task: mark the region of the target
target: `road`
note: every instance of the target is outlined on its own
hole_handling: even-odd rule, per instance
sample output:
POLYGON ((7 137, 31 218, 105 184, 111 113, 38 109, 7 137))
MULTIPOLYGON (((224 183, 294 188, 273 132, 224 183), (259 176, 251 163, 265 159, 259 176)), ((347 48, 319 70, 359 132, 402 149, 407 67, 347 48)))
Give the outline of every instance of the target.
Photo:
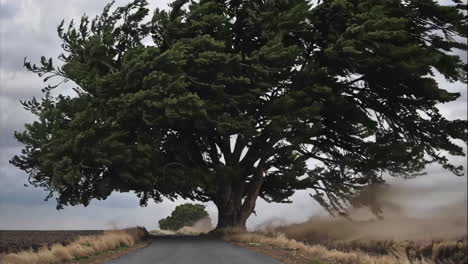
POLYGON ((223 241, 204 238, 185 236, 160 236, 153 239, 150 245, 145 248, 127 254, 118 259, 106 263, 109 264, 202 264, 282 264, 282 262, 256 252, 233 245, 223 241))

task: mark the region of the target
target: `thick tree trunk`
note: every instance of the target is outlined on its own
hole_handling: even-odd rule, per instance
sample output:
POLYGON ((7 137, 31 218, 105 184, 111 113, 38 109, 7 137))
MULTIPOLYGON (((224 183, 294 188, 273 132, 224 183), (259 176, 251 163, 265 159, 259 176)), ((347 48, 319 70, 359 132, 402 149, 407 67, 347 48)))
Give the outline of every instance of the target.
POLYGON ((241 209, 239 208, 222 208, 218 207, 218 223, 216 229, 234 228, 238 229, 245 230, 246 226, 246 221, 248 217, 245 213, 241 213, 241 209))
POLYGON ((218 209, 218 223, 216 229, 232 228, 236 228, 245 229, 245 224, 248 217, 247 213, 242 211, 242 189, 235 188, 231 185, 227 186, 224 186, 224 191, 217 197, 219 198, 214 201, 218 209))
POLYGON ((256 201, 258 197, 260 188, 263 183, 262 171, 259 176, 254 178, 247 186, 246 196, 244 196, 244 184, 231 184, 223 187, 223 191, 219 193, 218 198, 214 201, 218 209, 218 223, 216 229, 235 228, 245 230, 246 228, 246 222, 249 216, 251 215, 255 208, 256 201))

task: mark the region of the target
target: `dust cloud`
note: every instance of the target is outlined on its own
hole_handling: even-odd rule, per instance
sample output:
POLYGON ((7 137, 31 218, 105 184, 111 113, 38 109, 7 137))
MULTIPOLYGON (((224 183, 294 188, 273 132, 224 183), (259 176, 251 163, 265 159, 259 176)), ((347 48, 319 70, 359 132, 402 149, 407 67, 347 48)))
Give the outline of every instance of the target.
POLYGON ((368 188, 358 198, 362 202, 368 202, 370 207, 350 208, 347 217, 335 217, 320 215, 314 216, 304 223, 286 225, 279 219, 272 219, 257 227, 257 230, 271 230, 285 233, 288 237, 304 241, 316 242, 330 240, 423 240, 446 239, 460 239, 467 236, 467 204, 466 193, 463 198, 454 199, 441 193, 437 186, 428 186, 383 185, 368 188), (381 212, 378 217, 375 213, 380 206, 381 212), (439 191, 439 197, 432 195, 439 191))
POLYGON ((213 229, 213 226, 210 217, 204 217, 196 222, 191 226, 186 226, 176 231, 176 233, 181 234, 202 234, 207 233, 213 229))

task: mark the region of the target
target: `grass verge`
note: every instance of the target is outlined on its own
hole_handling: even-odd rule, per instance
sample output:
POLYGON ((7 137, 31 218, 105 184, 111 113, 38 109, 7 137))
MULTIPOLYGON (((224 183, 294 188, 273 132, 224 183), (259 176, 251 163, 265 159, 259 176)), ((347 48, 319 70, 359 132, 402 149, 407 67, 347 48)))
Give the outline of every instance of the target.
MULTIPOLYGON (((437 259, 438 254, 436 253, 430 258, 410 259, 407 255, 405 246, 395 246, 388 255, 371 255, 359 250, 353 251, 341 251, 334 249, 329 249, 320 245, 308 245, 302 242, 292 239, 287 238, 283 233, 257 233, 239 232, 235 230, 225 230, 223 237, 224 239, 230 242, 244 243, 250 249, 257 249, 261 252, 279 258, 286 263, 305 263, 350 264, 431 264, 435 263, 452 264, 457 264, 468 263, 468 257, 463 254, 452 259, 445 259, 443 260, 437 259), (278 250, 295 251, 294 257, 300 256, 303 260, 300 262, 296 259, 289 261, 282 256, 277 256, 278 250), (266 250, 262 245, 267 245, 273 250, 266 250)), ((466 252, 466 241, 462 244, 453 245, 461 252, 466 252)), ((445 247, 444 244, 439 244, 434 247, 441 249, 445 247)))
POLYGON ((81 260, 106 251, 131 247, 144 239, 148 234, 146 229, 140 227, 127 229, 108 231, 101 235, 91 236, 82 236, 65 246, 60 244, 55 244, 49 248, 45 247, 36 251, 30 250, 5 255, 2 259, 2 263, 7 264, 47 264, 64 263, 81 260))

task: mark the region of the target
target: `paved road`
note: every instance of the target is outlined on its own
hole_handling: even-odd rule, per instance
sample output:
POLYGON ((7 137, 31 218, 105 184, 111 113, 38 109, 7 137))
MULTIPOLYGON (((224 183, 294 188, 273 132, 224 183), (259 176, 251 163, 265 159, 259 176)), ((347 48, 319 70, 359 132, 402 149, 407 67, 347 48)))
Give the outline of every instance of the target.
POLYGON ((132 252, 120 258, 107 263, 108 264, 251 264, 282 264, 282 263, 268 256, 227 243, 222 241, 205 238, 192 237, 188 236, 163 236, 154 238, 150 245, 143 249, 132 252))

